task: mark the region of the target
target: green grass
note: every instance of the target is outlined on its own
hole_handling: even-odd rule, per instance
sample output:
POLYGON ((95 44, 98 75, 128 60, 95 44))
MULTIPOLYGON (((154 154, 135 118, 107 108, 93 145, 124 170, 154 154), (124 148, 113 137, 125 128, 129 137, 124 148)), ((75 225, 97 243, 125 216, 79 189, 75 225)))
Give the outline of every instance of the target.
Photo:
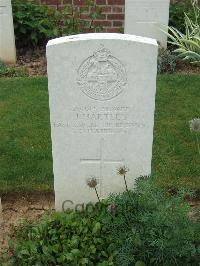
POLYGON ((196 138, 194 134, 191 134, 188 121, 196 117, 200 117, 200 76, 190 75, 167 75, 159 77, 157 85, 156 110, 155 119, 154 137, 153 156, 153 175, 157 176, 158 183, 167 187, 174 187, 176 188, 182 186, 195 189, 200 189, 200 158, 196 143, 196 138))
MULTIPOLYGON (((50 129, 48 101, 47 78, 14 78, 12 79, 0 79, 0 177, 0 192, 17 191, 47 191, 53 189, 53 180, 50 129)), ((194 135, 190 133, 188 121, 195 117, 200 116, 200 76, 194 75, 165 75, 158 77, 156 105, 155 125, 153 153, 153 172, 159 185, 167 187, 172 187, 176 188, 182 186, 196 189, 200 189, 200 158, 198 154, 194 135)))
POLYGON ((52 162, 51 149, 50 128, 48 102, 47 79, 45 78, 14 78, 12 79, 0 79, 0 100, 1 129, 0 150, 1 158, 0 177, 0 191, 18 191, 25 190, 29 191, 40 190, 47 190, 52 189, 53 185, 52 162))

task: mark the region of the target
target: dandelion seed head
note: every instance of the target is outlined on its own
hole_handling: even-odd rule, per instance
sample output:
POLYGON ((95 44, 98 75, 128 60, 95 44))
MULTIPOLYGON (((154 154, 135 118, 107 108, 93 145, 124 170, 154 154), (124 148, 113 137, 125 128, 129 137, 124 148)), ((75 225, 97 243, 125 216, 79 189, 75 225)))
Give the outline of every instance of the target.
POLYGON ((98 182, 96 178, 94 177, 91 178, 87 180, 87 185, 91 188, 96 188, 96 187, 98 184, 98 182))
POLYGON ((121 166, 123 167, 119 167, 117 170, 117 171, 119 175, 124 175, 122 176, 126 175, 126 173, 130 170, 125 166, 121 166))

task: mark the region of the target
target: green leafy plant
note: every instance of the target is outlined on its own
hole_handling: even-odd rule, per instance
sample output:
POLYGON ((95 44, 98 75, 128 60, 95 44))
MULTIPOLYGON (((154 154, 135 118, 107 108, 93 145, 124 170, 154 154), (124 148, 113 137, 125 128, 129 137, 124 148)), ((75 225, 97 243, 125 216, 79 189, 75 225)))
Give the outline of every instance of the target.
POLYGON ((35 4, 34 0, 12 0, 13 16, 14 25, 16 42, 17 47, 33 47, 44 44, 47 40, 58 35, 58 28, 56 24, 56 17, 57 15, 55 10, 44 5, 40 6, 35 4))
MULTIPOLYGON (((171 26, 177 29, 181 32, 184 32, 185 28, 184 23, 185 22, 184 13, 186 13, 191 19, 193 22, 195 19, 195 15, 192 4, 191 0, 186 0, 182 1, 173 1, 175 2, 170 4, 169 15, 169 26, 171 26)), ((199 24, 200 22, 200 17, 199 19, 199 24)))
POLYGON ((82 14, 84 13, 84 9, 79 8, 76 6, 68 4, 62 9, 57 9, 49 7, 45 5, 37 5, 34 0, 12 0, 13 12, 13 16, 15 32, 16 40, 17 47, 31 47, 42 46, 46 44, 49 39, 66 35, 75 34, 83 32, 87 29, 87 30, 92 31, 98 31, 100 27, 94 26, 93 20, 101 17, 101 9, 94 4, 94 0, 88 0, 85 7, 89 9, 89 5, 93 7, 94 11, 88 15, 88 20, 82 20, 82 14))
POLYGON ((105 222, 105 218, 107 211, 107 205, 103 203, 97 203, 91 212, 90 208, 83 212, 75 212, 71 211, 60 213, 54 213, 44 217, 36 223, 30 224, 25 224, 13 230, 12 235, 12 239, 9 250, 13 255, 9 260, 9 264, 18 266, 31 265, 93 265, 106 266, 113 265, 113 256, 114 252, 113 245, 111 238, 107 233, 107 227, 105 222))
POLYGON ((188 216, 189 206, 184 200, 186 194, 194 195, 191 191, 180 190, 173 196, 166 191, 156 187, 154 178, 150 177, 142 177, 136 181, 136 187, 135 191, 131 191, 118 195, 112 195, 109 200, 118 208, 114 218, 110 224, 109 230, 114 242, 117 243, 116 250, 115 265, 119 265, 123 266, 128 265, 186 265, 198 266, 199 244, 200 231, 199 224, 199 216, 196 223, 190 220, 188 216))
POLYGON ((181 59, 185 60, 189 60, 191 63, 200 65, 200 25, 199 21, 200 15, 200 10, 198 6, 197 0, 193 0, 193 7, 194 13, 195 15, 193 20, 185 13, 184 12, 185 20, 185 33, 180 32, 179 30, 173 27, 168 27, 169 32, 168 33, 166 32, 170 40, 169 43, 177 47, 175 51, 181 59))
POLYGON ((171 74, 175 72, 176 70, 176 57, 174 53, 169 50, 160 49, 159 52, 157 66, 158 74, 169 73, 171 74))

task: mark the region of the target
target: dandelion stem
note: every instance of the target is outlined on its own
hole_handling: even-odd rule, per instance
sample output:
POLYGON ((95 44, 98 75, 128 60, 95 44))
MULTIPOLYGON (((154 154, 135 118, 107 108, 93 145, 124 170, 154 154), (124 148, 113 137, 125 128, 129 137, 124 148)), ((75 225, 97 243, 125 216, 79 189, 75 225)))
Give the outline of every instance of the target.
POLYGON ((199 135, 195 134, 196 135, 197 147, 199 155, 200 155, 200 146, 198 138, 198 136, 199 135))
POLYGON ((100 202, 100 200, 96 187, 94 188, 99 202, 100 202))
POLYGON ((128 191, 128 189, 126 180, 126 176, 124 174, 124 180, 127 193, 128 191))

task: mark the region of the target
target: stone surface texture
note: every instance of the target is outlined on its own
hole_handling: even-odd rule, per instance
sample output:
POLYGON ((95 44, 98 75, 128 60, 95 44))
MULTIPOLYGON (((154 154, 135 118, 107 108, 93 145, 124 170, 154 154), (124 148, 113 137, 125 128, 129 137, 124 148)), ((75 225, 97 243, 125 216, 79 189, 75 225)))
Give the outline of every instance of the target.
POLYGON ((147 37, 154 38, 159 42, 162 47, 167 48, 167 35, 160 30, 163 29, 163 25, 168 26, 169 18, 169 10, 170 0, 126 0, 125 5, 125 27, 124 32, 128 34, 133 34, 147 37))
POLYGON ((151 171, 152 148, 156 84, 157 62, 157 53, 158 47, 156 41, 152 39, 123 34, 97 33, 71 36, 50 40, 47 46, 48 80, 51 129, 56 209, 61 210, 62 206, 74 208, 78 204, 96 202, 97 198, 94 189, 88 187, 87 183, 88 179, 95 178, 98 183, 96 188, 100 198, 104 198, 113 192, 121 192, 125 190, 123 177, 117 174, 117 168, 126 165, 130 170, 127 175, 127 182, 129 189, 133 188, 135 178, 144 175, 149 175, 151 171))
POLYGON ((0 60, 1 60, 6 63, 10 63, 12 64, 16 62, 16 55, 15 42, 14 33, 13 22, 12 11, 11 0, 0 0, 0 60))

